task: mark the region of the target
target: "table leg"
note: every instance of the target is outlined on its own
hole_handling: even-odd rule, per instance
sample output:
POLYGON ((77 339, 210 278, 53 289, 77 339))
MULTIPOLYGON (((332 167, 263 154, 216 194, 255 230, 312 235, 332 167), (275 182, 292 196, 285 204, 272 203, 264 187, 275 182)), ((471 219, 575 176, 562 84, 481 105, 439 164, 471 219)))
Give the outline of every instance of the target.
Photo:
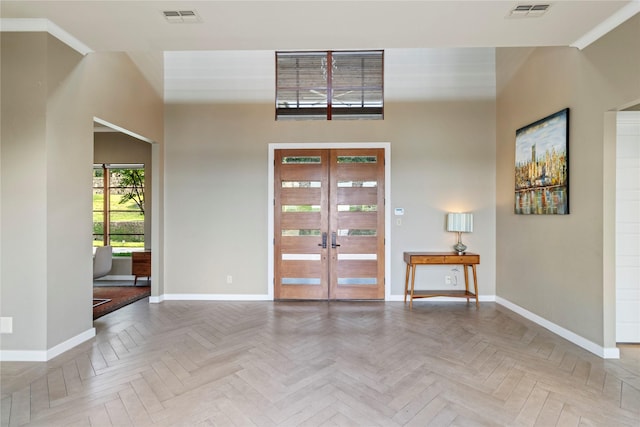
POLYGON ((407 263, 406 268, 405 284, 404 295, 404 303, 406 304, 408 289, 409 279, 410 269, 410 265, 408 264, 407 263))
POLYGON ((416 266, 415 264, 411 264, 411 286, 410 305, 410 309, 412 309, 412 307, 414 292, 415 276, 416 266))
POLYGON ((479 305, 478 293, 477 278, 476 265, 474 264, 473 263, 472 267, 474 283, 474 288, 476 300, 476 306, 478 309, 479 305))
POLYGON ((465 284, 465 289, 467 297, 467 303, 469 303, 469 295, 468 297, 469 289, 469 285, 468 268, 467 270, 468 265, 467 264, 463 265, 465 284))

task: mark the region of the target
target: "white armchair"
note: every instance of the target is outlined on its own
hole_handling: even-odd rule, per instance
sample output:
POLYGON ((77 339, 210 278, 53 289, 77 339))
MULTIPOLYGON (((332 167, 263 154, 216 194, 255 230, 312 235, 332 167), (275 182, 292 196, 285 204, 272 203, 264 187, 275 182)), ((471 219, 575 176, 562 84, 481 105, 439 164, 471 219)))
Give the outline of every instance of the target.
POLYGON ((93 260, 93 277, 94 279, 102 277, 107 275, 111 271, 112 265, 112 246, 105 246, 103 247, 96 247, 96 249, 93 260))

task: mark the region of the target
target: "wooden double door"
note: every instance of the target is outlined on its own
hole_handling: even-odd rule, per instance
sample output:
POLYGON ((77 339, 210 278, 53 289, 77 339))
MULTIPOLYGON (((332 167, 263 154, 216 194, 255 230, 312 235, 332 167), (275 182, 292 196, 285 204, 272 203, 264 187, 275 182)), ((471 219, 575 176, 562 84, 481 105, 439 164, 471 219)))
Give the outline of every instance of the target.
POLYGON ((385 266, 384 149, 367 149, 291 149, 275 151, 274 188, 274 263, 274 295, 276 299, 313 299, 317 300, 354 299, 384 299, 385 266))

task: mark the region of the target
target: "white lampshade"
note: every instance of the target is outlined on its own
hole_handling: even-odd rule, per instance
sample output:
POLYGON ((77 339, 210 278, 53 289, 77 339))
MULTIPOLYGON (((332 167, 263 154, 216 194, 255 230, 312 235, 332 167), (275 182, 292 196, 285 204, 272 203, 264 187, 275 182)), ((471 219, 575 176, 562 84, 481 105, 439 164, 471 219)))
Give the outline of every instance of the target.
POLYGON ((456 232, 473 232, 473 213, 447 213, 447 231, 456 232))

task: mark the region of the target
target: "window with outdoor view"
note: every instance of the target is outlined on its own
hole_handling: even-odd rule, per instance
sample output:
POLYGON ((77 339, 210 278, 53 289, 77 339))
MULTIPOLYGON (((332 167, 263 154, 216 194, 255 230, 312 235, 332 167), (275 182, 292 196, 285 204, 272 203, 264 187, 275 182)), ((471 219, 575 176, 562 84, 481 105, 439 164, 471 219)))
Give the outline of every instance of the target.
POLYGON ((136 164, 126 164, 114 165, 104 164, 102 165, 94 165, 93 174, 93 246, 112 245, 114 253, 125 253, 144 249, 144 227, 145 221, 144 198, 144 165, 136 164))
POLYGON ((348 119, 382 119, 384 102, 383 91, 383 51, 318 51, 313 52, 276 52, 276 120, 299 120, 320 119, 325 120, 348 119))

